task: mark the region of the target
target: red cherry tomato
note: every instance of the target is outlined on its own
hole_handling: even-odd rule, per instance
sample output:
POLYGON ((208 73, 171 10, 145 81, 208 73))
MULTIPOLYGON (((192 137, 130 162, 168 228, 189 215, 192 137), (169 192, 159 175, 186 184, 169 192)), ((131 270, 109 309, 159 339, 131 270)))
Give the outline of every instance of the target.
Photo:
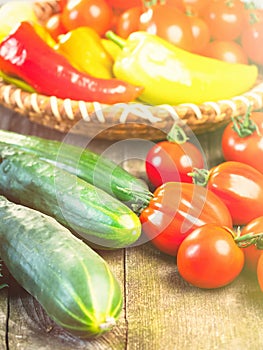
POLYGON ((244 255, 242 250, 237 245, 234 240, 233 236, 228 228, 223 227, 213 224, 208 224, 194 230, 182 243, 178 250, 177 261, 178 272, 186 281, 195 286, 201 288, 218 288, 229 284, 239 275, 243 268, 244 262, 244 255))
POLYGON ((179 247, 183 240, 195 229, 207 223, 216 223, 223 226, 232 227, 232 220, 229 211, 221 199, 205 188, 194 184, 174 182, 170 182, 164 184, 156 189, 148 206, 141 212, 140 217, 142 225, 142 230, 151 241, 153 245, 163 252, 170 255, 176 256, 179 247))
POLYGON ((130 0, 126 1, 122 0, 105 0, 106 3, 111 7, 119 10, 124 11, 128 9, 133 7, 142 6, 142 0, 130 0))
POLYGON ((116 25, 116 34, 120 36, 125 39, 133 32, 137 31, 139 29, 140 17, 143 12, 143 11, 142 7, 134 7, 125 11, 118 17, 116 25))
MULTIPOLYGON (((256 274, 258 261, 263 252, 263 249, 258 249, 256 244, 252 244, 244 248, 242 248, 245 256, 245 265, 246 269, 255 273, 256 274)), ((263 216, 262 216, 255 218, 242 228, 241 232, 241 236, 243 236, 249 234, 253 235, 258 234, 263 234, 263 216)), ((260 244, 259 248, 263 248, 263 245, 260 240, 260 244)))
POLYGON ((263 162, 258 160, 263 159, 263 112, 252 112, 250 115, 248 111, 245 117, 235 118, 235 125, 232 121, 224 130, 222 136, 222 150, 224 158, 229 161, 237 161, 245 163, 252 166, 263 174, 263 162))
POLYGON ((210 2, 210 0, 183 0, 184 6, 186 11, 190 11, 194 13, 199 15, 209 4, 210 2))
POLYGON ((252 25, 263 21, 263 10, 262 8, 258 8, 252 5, 253 6, 245 6, 245 20, 244 27, 252 25))
POLYGON ((174 6, 169 6, 165 4, 158 4, 151 7, 142 14, 140 18, 140 24, 139 29, 157 35, 180 48, 190 51, 192 50, 194 41, 192 32, 191 27, 190 20, 187 15, 180 11, 174 6))
POLYGON ((257 270, 257 277, 261 291, 263 291, 263 255, 261 255, 258 261, 257 270))
POLYGON ((207 184, 207 188, 216 194, 227 206, 231 214, 234 225, 246 225, 247 223, 255 218, 263 215, 263 174, 254 168, 244 163, 232 161, 226 161, 216 166, 210 170, 207 184))
POLYGON ((239 0, 231 0, 227 1, 223 0, 212 0, 204 11, 202 16, 208 25, 210 29, 211 35, 214 39, 225 40, 234 40, 238 38, 243 30, 245 14, 244 4, 239 0))
POLYGON ((66 30, 62 23, 61 18, 61 14, 59 13, 52 15, 45 24, 45 26, 47 30, 53 39, 56 40, 59 35, 67 33, 66 32, 66 30))
POLYGON ((98 34, 102 36, 110 27, 112 22, 112 10, 107 3, 103 0, 68 0, 67 4, 63 10, 61 19, 63 24, 65 28, 69 31, 78 27, 83 26, 88 26, 96 30, 98 34))
POLYGON ((210 57, 231 63, 235 63, 248 64, 248 58, 244 50, 243 49, 237 42, 228 40, 215 40, 213 41, 208 43, 204 50, 202 51, 202 55, 210 57))
POLYGON ((179 9, 179 10, 183 12, 185 11, 185 7, 184 0, 165 0, 165 4, 169 6, 174 6, 179 9))
POLYGON ((262 48, 263 36, 263 21, 259 22, 257 22, 246 27, 243 32, 241 38, 242 47, 248 56, 253 62, 258 64, 261 65, 263 64, 263 52, 262 48))
MULTIPOLYGON (((184 140, 181 144, 177 140, 172 141, 168 140, 159 142, 150 149, 146 156, 146 161, 145 165, 148 178, 153 185, 157 187, 166 182, 172 181, 173 182, 186 182, 191 183, 193 182, 192 177, 188 175, 195 168, 204 168, 204 158, 199 148, 192 143, 188 141, 186 136, 183 132, 184 140)), ((181 129, 177 129, 181 131, 181 129)))
POLYGON ((191 26, 193 37, 194 39, 192 52, 194 53, 201 54, 202 52, 208 44, 210 40, 211 36, 210 34, 210 30, 206 22, 200 17, 191 15, 192 16, 189 16, 191 26))

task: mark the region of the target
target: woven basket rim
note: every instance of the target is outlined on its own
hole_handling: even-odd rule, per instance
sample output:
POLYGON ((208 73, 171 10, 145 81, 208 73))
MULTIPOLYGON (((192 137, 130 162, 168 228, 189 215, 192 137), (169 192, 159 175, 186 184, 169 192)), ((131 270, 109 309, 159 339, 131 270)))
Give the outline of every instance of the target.
POLYGON ((62 121, 71 123, 80 121, 81 119, 91 126, 94 124, 105 124, 113 125, 127 123, 141 123, 151 125, 158 125, 158 123, 166 123, 170 124, 179 120, 195 130, 202 126, 203 128, 208 130, 230 120, 237 115, 244 115, 250 106, 251 111, 263 109, 263 81, 258 81, 256 85, 250 90, 241 95, 226 100, 214 101, 208 101, 199 105, 191 103, 186 103, 175 106, 167 105, 158 105, 154 106, 145 104, 140 102, 122 103, 111 105, 107 105, 96 102, 88 102, 57 98, 56 96, 47 96, 36 93, 30 93, 22 90, 11 84, 6 83, 0 77, 0 103, 6 107, 12 109, 21 114, 29 117, 34 116, 39 118, 39 123, 48 116, 50 120, 53 120, 53 127, 58 130, 61 129, 59 125, 62 121))

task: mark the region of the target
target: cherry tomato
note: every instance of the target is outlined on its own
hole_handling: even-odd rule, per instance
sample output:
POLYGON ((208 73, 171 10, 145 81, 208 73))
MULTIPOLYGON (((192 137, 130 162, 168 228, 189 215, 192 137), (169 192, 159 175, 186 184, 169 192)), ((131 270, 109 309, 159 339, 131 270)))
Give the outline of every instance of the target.
POLYGON ((229 161, 237 161, 245 163, 252 166, 263 174, 263 162, 258 160, 263 158, 263 112, 252 112, 250 115, 248 111, 245 117, 235 118, 235 125, 232 121, 224 130, 222 136, 222 150, 224 158, 229 161))
POLYGON ((212 288, 217 288, 225 286, 232 282, 238 276, 242 270, 244 265, 244 255, 242 250, 237 245, 234 240, 233 236, 228 228, 223 227, 213 224, 207 224, 196 229, 184 240, 179 248, 177 258, 177 265, 179 274, 188 282, 196 287, 209 289, 212 288))
POLYGON ((187 12, 190 11, 198 15, 209 5, 210 1, 211 0, 183 0, 184 5, 185 9, 187 12))
POLYGON ((244 26, 249 26, 263 21, 263 9, 261 8, 257 8, 254 6, 245 6, 245 22, 244 26))
POLYGON ((62 23, 61 18, 61 14, 59 13, 52 15, 45 24, 45 26, 47 30, 53 39, 56 40, 59 35, 67 33, 66 32, 66 30, 62 23))
POLYGON ((228 0, 230 1, 222 0, 212 0, 204 11, 203 17, 210 29, 211 35, 214 39, 225 40, 233 40, 237 39, 240 35, 243 29, 245 14, 244 4, 239 0, 228 0))
POLYGON ((247 223, 255 218, 263 215, 263 174, 251 166, 244 163, 233 161, 226 161, 216 166, 210 170, 207 184, 207 188, 216 194, 227 206, 231 214, 234 225, 246 225, 247 223))
POLYGON ((200 149, 192 143, 188 141, 181 143, 166 140, 156 143, 149 151, 146 156, 146 165, 145 163, 147 177, 153 185, 157 187, 166 182, 172 181, 175 182, 186 182, 191 183, 193 182, 192 177, 188 175, 195 168, 204 168, 204 159, 200 149))
POLYGON ((215 40, 213 41, 208 43, 204 50, 202 51, 202 55, 210 57, 231 63, 235 63, 248 64, 248 58, 244 50, 243 49, 237 42, 228 40, 215 40))
POLYGON ((206 22, 200 17, 192 15, 189 16, 193 37, 194 39, 192 51, 194 53, 201 54, 202 52, 208 44, 210 40, 211 36, 210 34, 210 30, 206 22))
POLYGON ((263 255, 261 255, 258 261, 257 270, 257 277, 261 291, 263 291, 263 255))
POLYGON ((112 11, 108 4, 103 0, 68 0, 67 4, 63 10, 61 19, 63 24, 65 28, 69 31, 78 27, 83 26, 88 26, 96 30, 99 35, 101 36, 110 28, 111 24, 112 11))
POLYGON ((232 220, 229 211, 223 202, 212 192, 201 186, 188 183, 172 182, 164 184, 156 189, 148 206, 141 212, 140 217, 142 225, 142 229, 145 234, 151 241, 153 245, 163 252, 170 255, 176 256, 179 247, 183 240, 195 229, 207 223, 216 223, 223 226, 232 227, 232 220))
POLYGON ((67 3, 68 0, 58 0, 59 10, 59 12, 62 12, 67 3))
POLYGON ((169 6, 174 6, 180 10, 180 11, 185 12, 185 7, 184 0, 165 0, 165 4, 169 6))
POLYGON ((142 14, 140 18, 140 24, 139 29, 157 35, 180 48, 190 51, 192 50, 194 40, 191 28, 190 20, 187 15, 180 11, 174 6, 169 6, 165 4, 158 4, 151 7, 142 14))
POLYGON ((128 9, 133 7, 142 6, 142 0, 130 0, 126 1, 122 0, 105 0, 106 3, 111 7, 115 9, 120 9, 118 10, 124 11, 128 9))
POLYGON ((246 27, 243 32, 241 38, 241 43, 243 48, 250 60, 251 60, 255 63, 259 64, 263 64, 263 52, 262 48, 263 36, 263 21, 259 22, 257 22, 251 25, 247 26, 246 27))
POLYGON ((116 33, 120 36, 125 39, 133 32, 137 31, 139 29, 140 17, 143 11, 142 7, 134 7, 125 11, 118 17, 116 25, 116 33))
MULTIPOLYGON (((252 244, 244 248, 242 248, 245 256, 245 266, 247 270, 251 271, 256 273, 258 261, 263 252, 263 250, 257 248, 256 244, 252 244)), ((242 228, 240 235, 243 236, 249 234, 253 235, 262 233, 263 235, 263 216, 262 216, 255 218, 242 228)), ((260 247, 258 248, 263 248, 263 245, 260 240, 260 247)))

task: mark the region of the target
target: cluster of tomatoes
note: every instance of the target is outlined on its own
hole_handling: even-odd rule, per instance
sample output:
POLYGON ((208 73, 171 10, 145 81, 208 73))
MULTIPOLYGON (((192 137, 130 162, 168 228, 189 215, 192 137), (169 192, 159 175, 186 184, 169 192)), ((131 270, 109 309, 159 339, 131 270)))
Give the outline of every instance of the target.
POLYGON ((238 276, 244 267, 257 275, 260 286, 263 291, 263 165, 262 161, 263 149, 263 112, 256 112, 250 113, 248 109, 246 116, 235 118, 224 130, 222 138, 222 149, 225 160, 209 170, 204 168, 204 157, 198 145, 186 138, 184 132, 175 125, 168 135, 167 140, 156 143, 147 153, 145 165, 147 175, 155 190, 152 202, 141 214, 141 220, 145 234, 150 238, 152 242, 160 251, 177 257, 177 265, 180 275, 187 281, 193 285, 202 288, 217 288, 228 284, 238 276), (172 213, 176 207, 176 214, 172 217, 166 214, 172 213))
POLYGON ((263 37, 263 10, 255 7, 252 3, 235 0, 167 0, 160 1, 134 0, 127 1, 115 0, 60 0, 60 12, 52 16, 47 23, 47 27, 53 37, 66 32, 80 26, 90 26, 103 36, 107 30, 112 30, 122 37, 127 38, 130 33, 139 30, 144 30, 157 35, 182 48, 191 52, 215 58, 234 63, 247 63, 251 61, 259 65, 263 65, 263 50, 259 50, 263 37))

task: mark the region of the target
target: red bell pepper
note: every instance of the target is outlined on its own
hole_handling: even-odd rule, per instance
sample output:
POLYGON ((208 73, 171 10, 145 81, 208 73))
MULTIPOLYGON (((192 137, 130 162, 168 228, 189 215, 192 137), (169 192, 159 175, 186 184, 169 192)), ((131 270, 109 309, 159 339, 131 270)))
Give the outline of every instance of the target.
POLYGON ((54 96, 64 99, 69 98, 73 100, 81 100, 89 102, 97 102, 109 104, 134 101, 142 91, 142 87, 135 86, 118 79, 103 79, 95 78, 74 68, 67 59, 50 47, 36 32, 33 26, 28 22, 21 22, 19 26, 2 41, 0 45, 0 68, 4 73, 18 77, 30 85, 39 93, 49 96, 54 96))

